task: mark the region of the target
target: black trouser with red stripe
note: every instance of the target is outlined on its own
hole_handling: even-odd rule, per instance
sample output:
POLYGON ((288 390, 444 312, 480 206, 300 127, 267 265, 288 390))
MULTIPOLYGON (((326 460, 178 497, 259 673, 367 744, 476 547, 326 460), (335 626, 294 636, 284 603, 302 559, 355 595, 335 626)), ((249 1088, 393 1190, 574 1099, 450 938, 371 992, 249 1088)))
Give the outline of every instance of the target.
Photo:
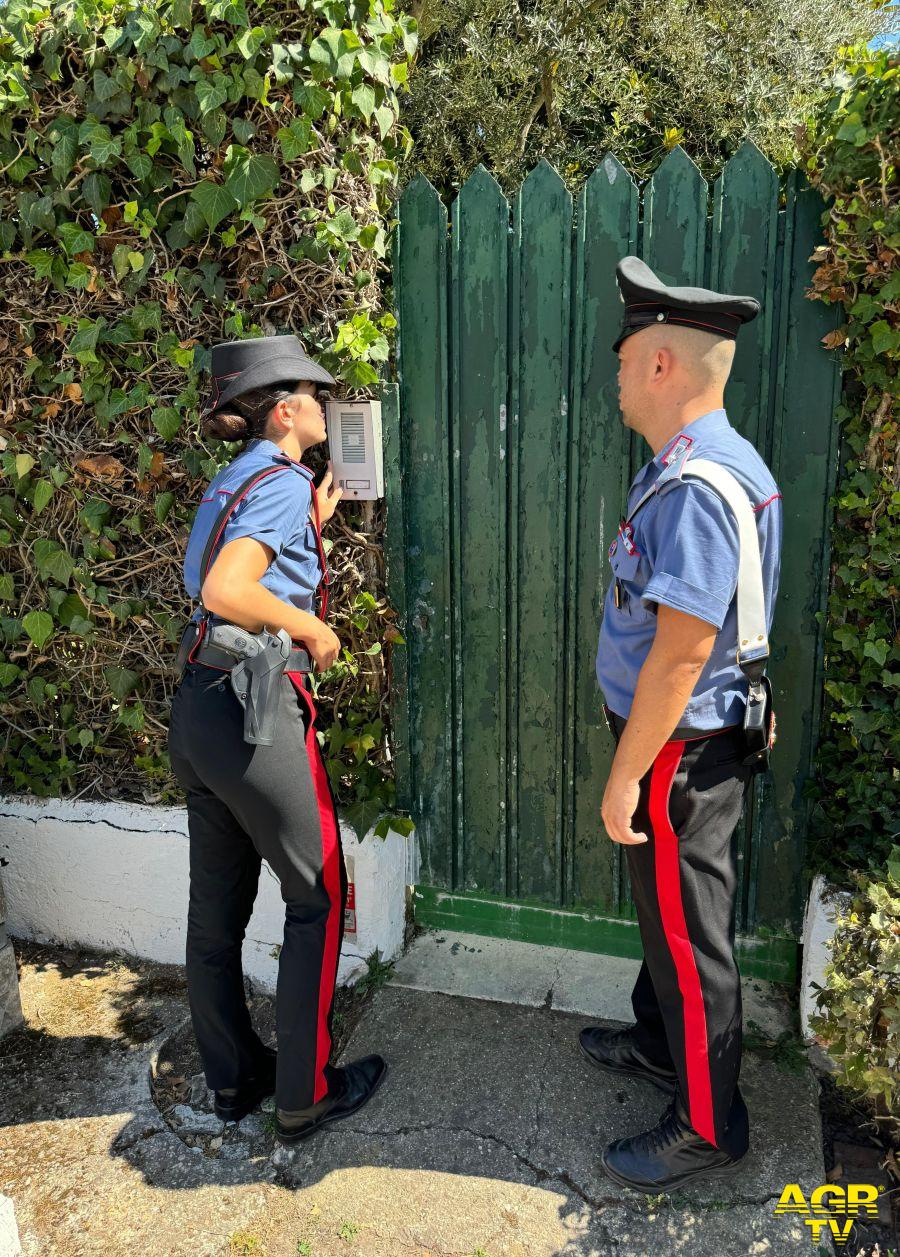
MULTIPOLYGON (((691 1126, 707 1140, 739 1157, 747 1148, 747 1114, 738 1086, 742 1044, 742 1016, 740 978, 734 956, 737 855, 736 831, 752 774, 741 763, 744 752, 742 729, 738 726, 692 740, 666 742, 640 784, 639 804, 631 827, 648 835, 647 843, 625 847, 645 957, 632 995, 638 1049, 652 1061, 673 1065, 678 1075, 680 1100, 691 1126)), ((626 722, 609 711, 609 718, 617 741, 626 722)))
POLYGON ((215 1090, 240 1086, 254 1070, 264 1049, 251 1024, 243 989, 241 946, 257 892, 262 858, 278 878, 286 908, 284 938, 279 960, 276 1000, 278 1054, 276 1104, 285 1111, 303 1110, 326 1096, 332 1036, 332 1005, 343 930, 346 878, 334 801, 315 731, 315 708, 302 674, 286 674, 282 680, 275 743, 272 747, 250 745, 243 740, 243 713, 226 673, 194 663, 187 668, 172 703, 169 744, 172 767, 187 796, 190 843, 190 889, 186 956, 190 1010, 208 1085, 215 1090))

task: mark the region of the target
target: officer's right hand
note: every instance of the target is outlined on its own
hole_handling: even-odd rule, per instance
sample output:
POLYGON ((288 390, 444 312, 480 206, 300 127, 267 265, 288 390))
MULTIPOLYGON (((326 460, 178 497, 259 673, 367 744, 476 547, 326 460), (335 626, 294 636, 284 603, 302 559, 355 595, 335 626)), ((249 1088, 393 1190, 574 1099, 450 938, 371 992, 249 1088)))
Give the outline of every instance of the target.
POLYGON ((305 643, 316 665, 317 671, 324 671, 331 667, 337 659, 341 648, 340 640, 333 630, 324 623, 320 623, 314 634, 306 634, 305 643))

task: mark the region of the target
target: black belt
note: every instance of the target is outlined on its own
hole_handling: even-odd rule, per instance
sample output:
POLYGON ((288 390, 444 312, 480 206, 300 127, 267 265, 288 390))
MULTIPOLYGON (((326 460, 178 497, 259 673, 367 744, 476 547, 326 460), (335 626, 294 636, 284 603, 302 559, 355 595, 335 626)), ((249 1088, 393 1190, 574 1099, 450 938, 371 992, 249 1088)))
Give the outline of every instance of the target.
MULTIPOLYGON (((204 641, 197 647, 192 656, 192 662, 228 671, 239 661, 237 656, 222 648, 204 641)), ((308 651, 304 648, 296 648, 291 650, 285 666, 285 672, 302 672, 307 673, 312 671, 313 665, 308 651)))
MULTIPOLYGON (((703 738, 719 735, 740 728, 739 724, 735 723, 707 730, 702 730, 694 728, 676 728, 666 741, 670 742, 699 740, 703 738)), ((603 709, 615 737, 620 737, 626 725, 626 719, 604 705, 603 709)))

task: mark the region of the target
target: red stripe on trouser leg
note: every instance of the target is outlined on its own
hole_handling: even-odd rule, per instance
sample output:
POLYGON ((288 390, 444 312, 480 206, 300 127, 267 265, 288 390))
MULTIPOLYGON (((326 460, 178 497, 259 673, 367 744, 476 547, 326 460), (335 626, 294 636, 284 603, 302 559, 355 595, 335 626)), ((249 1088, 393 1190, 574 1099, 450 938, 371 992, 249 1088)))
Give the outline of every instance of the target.
POLYGON ((691 1126, 705 1139, 715 1145, 716 1141, 709 1062, 706 1017, 701 983, 687 927, 682 898, 678 838, 672 826, 669 814, 669 800, 673 781, 684 750, 684 742, 677 741, 664 744, 653 764, 650 783, 649 812, 655 847, 655 877, 662 927, 675 968, 683 1005, 684 1051, 688 1093, 687 1104, 691 1126))
POLYGON ((315 710, 311 696, 303 686, 301 673, 286 673, 308 706, 310 720, 305 740, 318 808, 322 840, 322 879, 330 904, 326 925, 318 998, 316 1056, 313 1103, 319 1102, 327 1094, 327 1082, 324 1070, 331 1054, 332 1042, 329 1026, 329 1015, 334 995, 337 968, 341 902, 340 867, 340 844, 332 797, 315 729, 315 710))

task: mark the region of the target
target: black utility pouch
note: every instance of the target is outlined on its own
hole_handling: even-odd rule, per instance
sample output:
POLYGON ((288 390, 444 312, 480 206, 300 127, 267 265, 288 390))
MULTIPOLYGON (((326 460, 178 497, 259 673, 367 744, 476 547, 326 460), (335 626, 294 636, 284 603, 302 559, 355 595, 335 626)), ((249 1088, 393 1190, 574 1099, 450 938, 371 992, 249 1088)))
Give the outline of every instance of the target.
POLYGON ((185 627, 174 658, 173 669, 176 679, 180 681, 186 668, 191 651, 198 641, 202 631, 202 621, 190 621, 185 627))
POLYGON ((750 665, 744 670, 748 677, 749 686, 743 724, 745 747, 744 765, 750 767, 753 773, 765 771, 769 765, 771 750, 775 740, 775 720, 771 682, 762 670, 763 665, 750 665))

